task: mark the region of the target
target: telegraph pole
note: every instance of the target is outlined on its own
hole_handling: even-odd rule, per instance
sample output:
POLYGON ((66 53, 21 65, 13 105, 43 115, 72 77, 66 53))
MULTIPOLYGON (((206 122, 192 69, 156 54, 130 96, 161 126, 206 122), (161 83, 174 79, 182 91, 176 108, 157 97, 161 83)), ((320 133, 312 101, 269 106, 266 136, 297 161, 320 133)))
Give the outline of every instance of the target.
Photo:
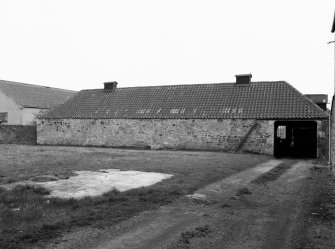
MULTIPOLYGON (((334 91, 333 95, 335 95, 335 37, 334 35, 334 40, 329 42, 328 43, 328 44, 333 43, 334 43, 334 91)), ((334 14, 333 24, 332 26, 331 33, 334 33, 335 36, 335 12, 334 14)))
MULTIPOLYGON (((329 157, 328 164, 331 165, 332 165, 332 155, 333 137, 332 131, 333 125, 333 117, 335 116, 334 111, 335 113, 335 110, 333 110, 335 98, 335 37, 334 35, 334 40, 330 42, 327 44, 334 43, 334 80, 334 88, 331 107, 331 112, 329 115, 329 126, 328 130, 329 148, 329 157)), ((331 31, 333 34, 335 31, 335 12, 334 15, 333 23, 331 31)))

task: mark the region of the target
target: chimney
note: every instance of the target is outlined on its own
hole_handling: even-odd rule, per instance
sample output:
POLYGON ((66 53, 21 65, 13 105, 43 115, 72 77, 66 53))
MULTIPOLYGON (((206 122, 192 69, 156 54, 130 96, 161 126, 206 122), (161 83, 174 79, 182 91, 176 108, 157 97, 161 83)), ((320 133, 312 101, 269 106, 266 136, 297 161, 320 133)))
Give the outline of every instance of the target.
POLYGON ((241 85, 245 84, 249 84, 251 82, 252 74, 242 74, 238 75, 235 75, 236 79, 236 84, 241 84, 241 85))
POLYGON ((117 88, 117 84, 119 84, 115 81, 111 82, 104 82, 104 90, 112 90, 112 91, 116 89, 117 88))

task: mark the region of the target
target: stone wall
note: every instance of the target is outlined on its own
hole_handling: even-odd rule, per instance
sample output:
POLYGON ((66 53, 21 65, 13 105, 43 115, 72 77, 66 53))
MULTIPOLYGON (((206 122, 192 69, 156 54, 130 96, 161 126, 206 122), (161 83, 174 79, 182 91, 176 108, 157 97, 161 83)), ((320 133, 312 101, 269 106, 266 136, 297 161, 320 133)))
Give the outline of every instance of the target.
POLYGON ((62 120, 39 120, 37 126, 38 140, 38 144, 66 145, 97 146, 160 149, 212 150, 231 151, 245 151, 263 154, 273 154, 273 121, 258 121, 256 126, 256 120, 245 120, 237 119, 233 120, 217 119, 126 119, 101 119, 97 120, 67 119, 62 120), (248 139, 244 139, 247 134, 248 139))
POLYGON ((326 160, 330 159, 329 158, 329 120, 318 120, 317 123, 317 154, 318 158, 322 158, 326 160))
POLYGON ((37 137, 36 126, 13 125, 12 125, 0 125, 0 144, 36 144, 37 140, 37 137))

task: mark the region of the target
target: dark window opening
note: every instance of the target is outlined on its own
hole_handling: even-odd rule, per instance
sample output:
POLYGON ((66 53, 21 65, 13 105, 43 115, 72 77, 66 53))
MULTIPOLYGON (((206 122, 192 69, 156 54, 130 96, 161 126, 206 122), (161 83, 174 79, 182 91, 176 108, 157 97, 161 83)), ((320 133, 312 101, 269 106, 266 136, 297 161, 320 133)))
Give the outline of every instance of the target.
POLYGON ((8 112, 0 112, 0 123, 8 123, 8 112))

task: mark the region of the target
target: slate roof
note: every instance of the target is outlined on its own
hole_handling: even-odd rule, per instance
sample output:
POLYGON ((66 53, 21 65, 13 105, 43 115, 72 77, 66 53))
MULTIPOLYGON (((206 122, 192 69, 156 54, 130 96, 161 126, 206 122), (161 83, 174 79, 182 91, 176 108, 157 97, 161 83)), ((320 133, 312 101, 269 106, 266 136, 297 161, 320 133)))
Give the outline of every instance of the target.
POLYGON ((91 90, 82 90, 62 105, 45 114, 42 118, 49 119, 113 119, 122 118, 145 119, 196 119, 218 118, 229 119, 233 118, 250 119, 322 119, 327 117, 324 111, 294 88, 286 82, 282 81, 276 82, 253 82, 249 84, 238 85, 234 83, 226 83, 160 86, 140 87, 118 88, 114 91, 101 89, 91 90))
POLYGON ((36 85, 8 81, 0 80, 0 91, 6 95, 14 100, 15 102, 23 107, 29 108, 33 108, 48 109, 57 105, 61 104, 69 98, 73 96, 77 92, 73 91, 67 90, 36 85))

